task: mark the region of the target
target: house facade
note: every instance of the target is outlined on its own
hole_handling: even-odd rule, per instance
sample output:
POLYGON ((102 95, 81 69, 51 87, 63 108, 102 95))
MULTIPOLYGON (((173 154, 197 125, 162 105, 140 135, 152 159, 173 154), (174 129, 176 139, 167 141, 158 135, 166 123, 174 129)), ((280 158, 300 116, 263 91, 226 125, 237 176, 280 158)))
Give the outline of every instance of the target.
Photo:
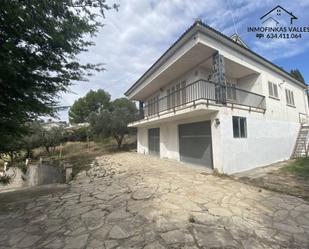
POLYGON ((234 173, 265 165, 290 158, 294 150, 296 141, 302 124, 308 122, 308 106, 306 90, 306 85, 292 77, 280 68, 238 43, 197 20, 125 93, 132 100, 139 101, 140 111, 140 119, 128 125, 137 128, 137 153, 156 155, 162 158, 169 158, 210 168, 225 173, 234 173))

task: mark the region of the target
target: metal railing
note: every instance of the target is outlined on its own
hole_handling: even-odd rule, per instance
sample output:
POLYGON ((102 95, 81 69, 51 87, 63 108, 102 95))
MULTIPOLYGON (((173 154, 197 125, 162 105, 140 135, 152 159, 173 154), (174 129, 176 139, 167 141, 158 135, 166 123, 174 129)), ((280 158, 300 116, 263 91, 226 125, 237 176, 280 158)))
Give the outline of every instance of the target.
POLYGON ((144 117, 155 115, 165 111, 173 110, 174 111, 191 103, 196 104, 200 100, 205 100, 208 105, 218 105, 222 106, 229 105, 232 107, 237 106, 244 106, 251 110, 252 108, 264 112, 266 108, 265 105, 265 96, 254 93, 241 89, 231 86, 224 85, 200 79, 176 90, 160 98, 154 99, 153 101, 149 102, 143 107, 143 111, 144 117))

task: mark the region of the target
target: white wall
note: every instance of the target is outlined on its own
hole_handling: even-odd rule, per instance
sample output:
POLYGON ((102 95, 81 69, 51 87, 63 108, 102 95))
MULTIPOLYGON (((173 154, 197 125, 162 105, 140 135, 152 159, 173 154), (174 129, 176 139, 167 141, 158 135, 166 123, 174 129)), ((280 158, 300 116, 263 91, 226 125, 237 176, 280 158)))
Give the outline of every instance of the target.
MULTIPOLYGON (((206 114, 199 116, 193 116, 189 118, 177 120, 178 121, 166 122, 160 124, 144 127, 138 127, 137 130, 137 153, 148 154, 148 129, 153 128, 160 128, 160 158, 167 158, 176 160, 180 161, 179 150, 179 141, 178 126, 181 124, 196 122, 209 120, 213 120, 214 114, 206 114)), ((215 135, 215 139, 219 138, 215 135)))
MULTIPOLYGON (((266 110, 265 114, 221 107, 219 111, 215 114, 203 115, 182 120, 161 123, 153 127, 138 127, 138 152, 148 154, 148 128, 160 127, 160 156, 163 158, 169 158, 179 160, 178 124, 183 123, 197 122, 204 120, 212 120, 212 143, 214 167, 222 172, 229 173, 239 172, 290 158, 292 153, 300 126, 299 121, 299 113, 308 113, 308 106, 307 97, 303 88, 280 74, 267 68, 263 65, 239 53, 211 38, 205 35, 199 35, 198 41, 220 52, 225 57, 259 73, 259 76, 251 76, 237 80, 238 87, 264 95, 266 103, 266 110), (247 117, 247 138, 233 138, 232 115, 247 117), (268 81, 278 84, 279 100, 274 99, 269 97, 268 90, 268 81), (287 106, 285 91, 286 88, 294 92, 295 107, 287 106), (217 117, 220 121, 220 125, 214 124, 217 117)), ((189 83, 201 78, 208 78, 208 71, 198 66, 197 68, 183 73, 185 74, 168 86, 185 80, 189 83)), ((160 97, 166 96, 166 86, 160 93, 160 97)), ((193 45, 191 42, 186 49, 193 45)), ((161 72, 158 70, 157 74, 161 72)))
POLYGON ((246 111, 228 111, 226 112, 220 112, 221 149, 222 165, 221 165, 223 173, 233 173, 248 170, 260 166, 264 166, 279 161, 289 159, 293 151, 300 125, 298 122, 289 122, 273 120, 268 120, 265 115, 257 113, 250 113, 246 111), (246 117, 247 123, 247 138, 234 138, 233 134, 232 115, 237 116, 246 117))
MULTIPOLYGON (((208 36, 204 34, 200 34, 198 41, 218 51, 226 58, 251 69, 259 73, 260 75, 257 80, 256 84, 248 86, 248 90, 266 96, 266 118, 272 120, 284 121, 299 122, 299 113, 308 113, 308 102, 306 99, 306 94, 303 87, 298 85, 287 78, 257 62, 241 54, 229 47, 208 36), (268 97, 268 80, 278 84, 284 82, 286 82, 280 87, 282 88, 278 87, 279 91, 280 101, 272 99, 268 97), (295 104, 295 108, 286 105, 285 88, 291 89, 294 93, 295 104)), ((245 87, 246 78, 237 82, 241 85, 241 88, 245 87)))
POLYGON ((148 154, 148 128, 160 128, 160 158, 168 158, 180 161, 179 150, 178 124, 197 122, 207 120, 211 120, 212 141, 213 161, 213 165, 218 171, 230 174, 247 170, 260 166, 264 166, 279 161, 289 159, 293 151, 300 125, 298 122, 289 122, 273 120, 268 120, 265 114, 252 112, 241 110, 236 110, 222 109, 218 112, 197 116, 171 122, 165 122, 157 125, 146 127, 138 127, 138 152, 144 154, 148 154), (247 121, 247 138, 234 138, 233 133, 232 116, 237 116, 246 117, 247 121), (218 126, 215 121, 216 117, 221 121, 218 126))
POLYGON ((263 78, 263 95, 266 96, 266 119, 285 121, 295 122, 299 122, 299 113, 307 113, 307 108, 308 103, 306 99, 306 94, 303 88, 293 83, 287 81, 283 81, 283 79, 278 77, 274 74, 268 71, 264 71, 262 76, 263 78), (268 86, 268 81, 272 82, 277 84, 278 88, 279 100, 269 97, 268 86), (288 106, 286 99, 285 88, 293 91, 295 103, 295 107, 288 106))
POLYGON ((143 154, 148 154, 148 129, 145 127, 138 127, 137 130, 137 152, 143 154))

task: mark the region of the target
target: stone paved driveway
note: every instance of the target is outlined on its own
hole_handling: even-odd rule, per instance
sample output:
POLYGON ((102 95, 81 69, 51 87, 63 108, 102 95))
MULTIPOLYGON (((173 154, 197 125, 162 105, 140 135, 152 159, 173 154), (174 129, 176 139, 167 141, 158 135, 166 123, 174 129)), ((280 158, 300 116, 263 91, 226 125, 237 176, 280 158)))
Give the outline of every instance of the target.
POLYGON ((142 248, 146 249, 177 248, 296 248, 309 248, 309 204, 300 199, 256 188, 225 178, 221 178, 210 175, 197 168, 191 168, 182 164, 131 153, 122 153, 100 157, 88 172, 79 175, 67 190, 46 196, 9 203, 1 203, 0 220, 0 248, 102 248, 106 249, 117 248, 142 248))

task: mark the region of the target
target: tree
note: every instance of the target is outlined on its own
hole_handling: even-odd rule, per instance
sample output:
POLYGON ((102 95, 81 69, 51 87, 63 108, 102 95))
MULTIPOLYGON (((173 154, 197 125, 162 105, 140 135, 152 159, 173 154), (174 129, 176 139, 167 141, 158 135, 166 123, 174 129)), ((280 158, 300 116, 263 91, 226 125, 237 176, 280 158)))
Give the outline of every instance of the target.
POLYGON ((21 145, 22 149, 26 150, 26 158, 31 158, 33 154, 32 152, 33 150, 34 149, 39 147, 42 146, 43 141, 43 137, 41 136, 45 133, 44 132, 43 128, 40 122, 32 122, 26 125, 30 128, 28 128, 29 131, 27 135, 24 135, 21 139, 21 145))
POLYGON ((121 148, 124 136, 129 133, 129 128, 126 126, 131 122, 137 119, 137 108, 133 102, 125 98, 120 98, 111 102, 110 108, 102 110, 99 114, 95 114, 91 115, 90 122, 93 133, 98 135, 102 135, 106 137, 111 136, 117 141, 118 148, 121 148))
POLYGON ((13 136, 8 135, 5 137, 9 139, 0 147, 0 152, 3 156, 1 157, 5 158, 8 155, 10 159, 11 163, 12 162, 16 161, 16 159, 21 158, 22 153, 21 152, 25 150, 26 152, 26 157, 29 158, 32 156, 32 151, 33 149, 41 146, 42 144, 42 131, 43 129, 39 121, 34 121, 36 122, 30 122, 25 124, 25 127, 27 127, 27 133, 17 139, 13 136))
POLYGON ((301 73, 298 69, 292 69, 290 72, 291 76, 303 83, 305 83, 305 81, 301 73))
MULTIPOLYGON (((39 116, 46 115, 54 115, 57 98, 60 92, 66 92, 71 84, 72 80, 83 80, 95 70, 99 71, 103 69, 100 64, 82 64, 76 57, 94 44, 90 39, 96 34, 101 24, 100 17, 104 16, 104 12, 111 8, 104 0, 33 0, 29 1, 9 0, 1 0, 0 22, 1 26, 0 47, 0 128, 1 145, 12 138, 22 134, 26 131, 25 123, 39 116)), ((111 7, 117 9, 118 4, 111 7)))
POLYGON ((10 161, 13 162, 20 157, 21 153, 20 153, 23 147, 22 142, 21 143, 20 139, 15 139, 15 137, 13 136, 7 135, 6 137, 7 141, 3 144, 0 143, 1 144, 0 151, 0 157, 5 161, 9 158, 6 156, 9 156, 10 161))
POLYGON ((69 111, 69 119, 70 123, 81 123, 88 122, 90 113, 98 113, 100 109, 103 109, 108 108, 110 100, 110 94, 101 89, 100 89, 96 91, 90 91, 83 97, 76 100, 72 106, 69 111))
POLYGON ((42 131, 42 146, 44 146, 46 150, 47 153, 50 153, 52 148, 53 151, 54 150, 56 146, 61 145, 59 144, 65 141, 65 133, 64 128, 60 127, 54 127, 48 130, 44 129, 42 131))
POLYGON ((66 139, 69 141, 87 141, 89 138, 89 127, 80 127, 68 131, 66 136, 68 137, 66 139))

